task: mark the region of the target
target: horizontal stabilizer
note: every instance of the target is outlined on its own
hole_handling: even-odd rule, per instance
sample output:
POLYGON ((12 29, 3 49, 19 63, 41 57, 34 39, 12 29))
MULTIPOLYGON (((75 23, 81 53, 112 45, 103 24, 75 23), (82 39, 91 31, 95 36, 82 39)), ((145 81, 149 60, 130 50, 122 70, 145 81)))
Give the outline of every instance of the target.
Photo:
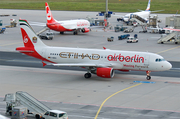
POLYGON ((22 47, 18 47, 17 49, 16 47, 16 51, 22 52, 26 52, 29 53, 27 52, 31 53, 35 51, 34 50, 33 48, 22 47))

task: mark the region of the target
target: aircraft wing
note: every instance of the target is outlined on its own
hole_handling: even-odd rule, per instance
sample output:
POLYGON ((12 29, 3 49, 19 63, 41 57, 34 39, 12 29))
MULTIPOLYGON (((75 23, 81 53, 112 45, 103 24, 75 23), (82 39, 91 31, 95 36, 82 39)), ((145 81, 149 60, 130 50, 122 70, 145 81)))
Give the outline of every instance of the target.
POLYGON ((39 26, 46 26, 46 23, 36 22, 29 22, 30 25, 39 26))
POLYGON ((53 64, 51 65, 58 66, 64 66, 77 67, 111 67, 116 69, 117 66, 118 68, 121 67, 123 68, 123 65, 118 63, 119 64, 115 63, 111 63, 101 64, 90 64, 92 63, 89 64, 85 63, 87 64, 83 63, 79 63, 73 64, 75 63, 71 63, 67 64, 53 64))
POLYGON ((144 11, 145 10, 136 9, 140 12, 144 11))
POLYGON ((180 31, 180 29, 176 29, 166 28, 162 28, 165 30, 169 30, 176 31, 180 31))
POLYGON ((163 10, 157 10, 155 11, 151 11, 151 13, 160 12, 161 11, 165 11, 163 10))

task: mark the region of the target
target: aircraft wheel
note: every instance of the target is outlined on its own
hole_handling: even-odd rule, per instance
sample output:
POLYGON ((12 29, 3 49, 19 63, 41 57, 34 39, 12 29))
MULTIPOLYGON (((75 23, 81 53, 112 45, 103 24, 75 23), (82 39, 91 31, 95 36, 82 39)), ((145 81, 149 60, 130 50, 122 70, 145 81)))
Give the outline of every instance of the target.
POLYGON ((151 79, 151 76, 147 76, 146 79, 149 80, 151 79))
POLYGON ((74 35, 77 35, 77 31, 74 31, 74 35))
POLYGON ((91 77, 91 73, 85 73, 84 76, 86 78, 90 78, 91 77))

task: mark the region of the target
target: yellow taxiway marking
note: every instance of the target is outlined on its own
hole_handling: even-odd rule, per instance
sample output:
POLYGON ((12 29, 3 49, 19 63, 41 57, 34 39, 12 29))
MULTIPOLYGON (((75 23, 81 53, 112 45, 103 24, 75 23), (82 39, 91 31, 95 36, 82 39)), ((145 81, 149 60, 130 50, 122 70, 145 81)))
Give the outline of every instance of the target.
POLYGON ((21 43, 23 42, 15 42, 17 43, 13 43, 2 45, 0 45, 1 46, 5 46, 17 44, 21 43))
POLYGON ((179 46, 172 48, 162 51, 155 53, 158 54, 168 51, 175 49, 180 47, 180 46, 179 46))
POLYGON ((134 87, 141 85, 143 83, 138 83, 138 84, 128 87, 117 92, 113 94, 104 100, 99 109, 94 119, 98 119, 97 118, 102 107, 106 101, 115 95, 119 93, 134 87))

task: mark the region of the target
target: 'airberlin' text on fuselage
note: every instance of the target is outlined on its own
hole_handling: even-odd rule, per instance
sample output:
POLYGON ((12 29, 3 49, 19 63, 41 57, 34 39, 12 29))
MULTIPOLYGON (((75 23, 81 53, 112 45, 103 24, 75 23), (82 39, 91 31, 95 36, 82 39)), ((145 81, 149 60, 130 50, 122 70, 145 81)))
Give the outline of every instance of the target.
POLYGON ((77 21, 77 26, 87 26, 88 24, 88 22, 84 21, 79 21, 78 23, 77 21))
POLYGON ((144 57, 139 57, 139 55, 129 56, 124 56, 120 54, 118 55, 114 54, 114 56, 112 55, 108 55, 107 58, 109 61, 116 61, 125 62, 123 61, 127 62, 131 62, 140 63, 144 63, 144 57))

